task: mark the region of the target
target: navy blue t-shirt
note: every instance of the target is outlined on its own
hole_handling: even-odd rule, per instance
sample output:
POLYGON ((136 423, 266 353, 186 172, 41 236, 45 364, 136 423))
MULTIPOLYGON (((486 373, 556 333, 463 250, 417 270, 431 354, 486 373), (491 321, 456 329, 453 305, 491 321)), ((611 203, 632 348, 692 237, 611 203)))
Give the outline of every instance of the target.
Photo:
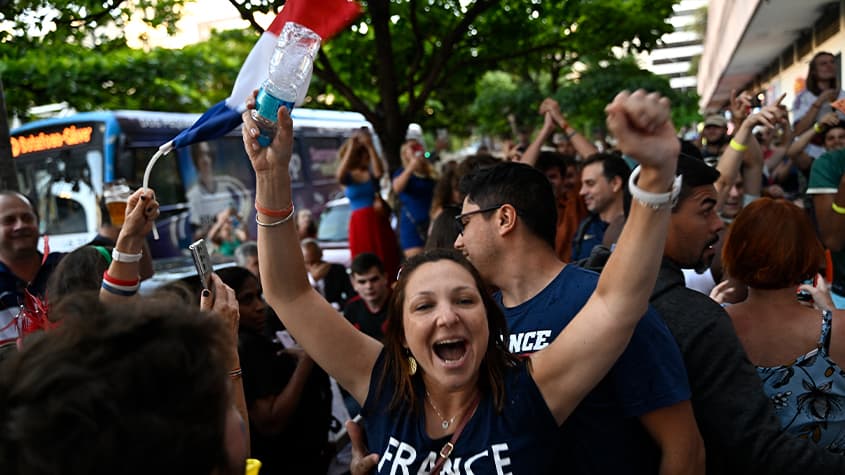
MULTIPOLYGON (((555 466, 559 429, 525 364, 507 371, 505 375, 506 404, 501 414, 496 411, 490 394, 483 395, 475 412, 461 433, 449 458, 441 470, 441 474, 536 474, 559 473, 555 466)), ((438 453, 452 436, 432 440, 425 431, 424 411, 421 407, 414 411, 406 405, 392 412, 388 411, 392 391, 378 387, 384 369, 384 351, 374 365, 368 394, 363 411, 368 447, 372 453, 379 453, 378 474, 402 475, 428 473, 436 461, 438 453)), ((385 378, 385 388, 392 388, 395 382, 389 372, 385 378)), ((415 388, 419 401, 423 401, 424 389, 420 383, 415 388)))
POLYGON ((606 230, 609 226, 609 223, 602 221, 598 215, 591 214, 580 223, 578 230, 573 238, 571 260, 575 261, 589 257, 593 248, 598 245, 602 244, 606 230))
MULTIPOLYGON (((658 313, 650 306, 647 312, 638 324, 628 346, 608 374, 574 411, 562 426, 564 449, 558 458, 569 472, 582 474, 659 473, 660 449, 639 422, 637 416, 690 399, 691 395, 686 371, 676 342, 658 313)), ((599 274, 568 264, 553 281, 537 295, 516 307, 504 308, 500 292, 494 296, 504 311, 510 330, 509 350, 517 354, 529 354, 548 346, 583 307, 595 289, 599 274)))

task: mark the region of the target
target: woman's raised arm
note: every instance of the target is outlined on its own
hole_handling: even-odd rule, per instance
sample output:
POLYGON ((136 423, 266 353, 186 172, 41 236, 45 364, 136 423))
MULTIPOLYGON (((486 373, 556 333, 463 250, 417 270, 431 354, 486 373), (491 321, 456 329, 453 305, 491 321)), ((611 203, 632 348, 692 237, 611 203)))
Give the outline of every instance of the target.
POLYGON ((549 347, 532 355, 533 375, 546 401, 559 423, 566 419, 579 402, 605 375, 624 350, 639 320, 646 311, 649 297, 653 289, 662 258, 671 208, 680 188, 680 182, 674 179, 680 144, 670 119, 669 101, 655 93, 649 94, 639 90, 633 93, 622 92, 606 107, 608 128, 617 140, 621 152, 640 162, 639 173, 632 174, 636 187, 632 191, 633 199, 631 210, 616 247, 602 273, 595 291, 585 306, 549 347))
POLYGON ((303 258, 293 220, 294 213, 288 168, 291 157, 293 139, 292 122, 289 112, 284 107, 279 110, 276 136, 268 147, 261 147, 258 143, 259 130, 248 110, 254 106, 254 94, 248 102, 248 109, 244 114, 243 137, 244 145, 256 174, 256 204, 258 228, 258 246, 262 285, 266 300, 309 356, 342 385, 360 402, 366 398, 372 368, 381 349, 380 343, 355 329, 317 292, 308 283, 303 258))

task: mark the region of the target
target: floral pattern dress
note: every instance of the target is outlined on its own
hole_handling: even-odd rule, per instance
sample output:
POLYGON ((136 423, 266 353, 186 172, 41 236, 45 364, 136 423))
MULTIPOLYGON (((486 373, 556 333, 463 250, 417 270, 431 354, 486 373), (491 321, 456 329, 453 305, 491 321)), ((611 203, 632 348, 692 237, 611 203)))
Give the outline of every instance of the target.
POLYGON ((808 439, 836 453, 845 454, 845 371, 835 362, 831 360, 829 354, 832 317, 830 311, 824 311, 822 317, 821 334, 816 348, 806 354, 799 357, 791 364, 773 367, 757 367, 757 372, 763 382, 764 388, 785 431, 799 437, 808 439))

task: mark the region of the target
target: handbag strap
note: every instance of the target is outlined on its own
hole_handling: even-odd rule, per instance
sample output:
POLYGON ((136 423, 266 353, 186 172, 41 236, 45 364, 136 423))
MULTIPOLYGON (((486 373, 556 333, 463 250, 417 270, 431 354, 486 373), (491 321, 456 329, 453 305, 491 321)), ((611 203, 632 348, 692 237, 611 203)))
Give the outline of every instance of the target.
POLYGON ((439 452, 437 460, 430 473, 430 475, 439 475, 442 467, 451 454, 462 431, 476 410, 480 402, 480 394, 478 394, 459 423, 449 442, 444 445, 439 452))

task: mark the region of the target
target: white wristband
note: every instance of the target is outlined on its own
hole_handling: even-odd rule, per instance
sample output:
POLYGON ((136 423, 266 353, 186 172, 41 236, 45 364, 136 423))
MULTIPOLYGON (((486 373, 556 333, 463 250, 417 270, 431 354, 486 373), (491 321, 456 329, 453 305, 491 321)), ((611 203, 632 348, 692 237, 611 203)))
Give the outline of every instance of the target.
POLYGON ((126 263, 135 263, 141 260, 143 254, 141 253, 133 254, 120 252, 115 248, 112 252, 112 257, 113 261, 117 262, 126 263))
POLYGON ((628 185, 632 198, 645 206, 656 210, 666 208, 673 208, 677 202, 678 197, 680 193, 682 182, 682 176, 676 176, 673 182, 671 191, 664 193, 658 193, 648 192, 639 188, 636 184, 637 179, 640 175, 641 167, 637 166, 632 172, 630 176, 628 185))

